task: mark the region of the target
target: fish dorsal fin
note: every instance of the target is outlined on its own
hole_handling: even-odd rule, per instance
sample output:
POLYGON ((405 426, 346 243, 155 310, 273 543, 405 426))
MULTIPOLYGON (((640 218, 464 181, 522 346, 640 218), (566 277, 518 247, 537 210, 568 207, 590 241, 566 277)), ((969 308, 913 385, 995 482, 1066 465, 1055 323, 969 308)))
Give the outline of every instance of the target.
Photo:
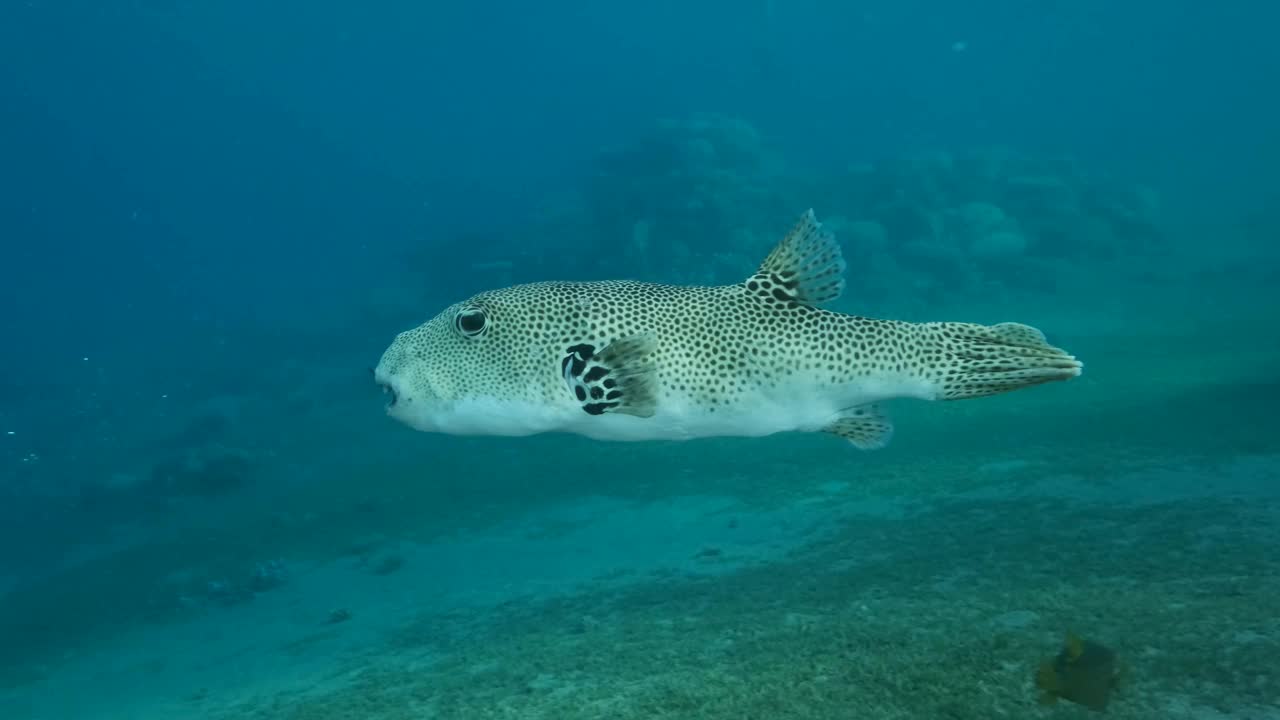
POLYGON ((831 232, 823 228, 810 208, 786 236, 772 251, 753 276, 746 281, 747 290, 783 302, 793 302, 814 306, 834 300, 840 296, 845 286, 844 272, 846 267, 840 246, 831 232))

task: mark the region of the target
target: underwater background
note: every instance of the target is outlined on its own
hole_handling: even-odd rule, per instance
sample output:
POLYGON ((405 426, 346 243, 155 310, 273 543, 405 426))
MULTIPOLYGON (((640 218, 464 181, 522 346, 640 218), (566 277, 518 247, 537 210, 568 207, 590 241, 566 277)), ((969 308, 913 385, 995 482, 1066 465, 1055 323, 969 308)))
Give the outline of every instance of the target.
POLYGON ((1085 717, 1091 710, 1044 676, 1074 672, 1076 636, 1115 653, 1107 713, 1115 718, 1280 719, 1280 385, 1280 95, 1279 5, 1257 1, 851 2, 447 3, 202 0, 9 0, 0 9, 0 717, 8 719, 926 718, 1085 717), (368 370, 394 336, 474 292, 528 281, 628 278, 690 285, 740 282, 808 207, 839 239, 850 267, 838 310, 877 318, 1031 323, 1086 362, 1079 379, 969 403, 895 403, 897 435, 888 449, 865 453, 822 435, 623 444, 554 434, 512 439, 419 434, 387 418, 368 370))

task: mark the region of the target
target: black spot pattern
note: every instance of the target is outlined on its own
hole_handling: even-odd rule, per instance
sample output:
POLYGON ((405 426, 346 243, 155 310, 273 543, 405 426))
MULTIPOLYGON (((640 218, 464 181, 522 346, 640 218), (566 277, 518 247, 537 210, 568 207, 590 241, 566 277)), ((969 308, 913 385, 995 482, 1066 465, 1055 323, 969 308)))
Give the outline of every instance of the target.
POLYGON ((612 372, 610 368, 598 363, 594 346, 589 344, 578 344, 568 348, 561 364, 563 376, 566 384, 572 391, 586 413, 593 415, 598 415, 618 407, 624 394, 619 391, 607 391, 617 383, 611 378, 605 379, 612 372))

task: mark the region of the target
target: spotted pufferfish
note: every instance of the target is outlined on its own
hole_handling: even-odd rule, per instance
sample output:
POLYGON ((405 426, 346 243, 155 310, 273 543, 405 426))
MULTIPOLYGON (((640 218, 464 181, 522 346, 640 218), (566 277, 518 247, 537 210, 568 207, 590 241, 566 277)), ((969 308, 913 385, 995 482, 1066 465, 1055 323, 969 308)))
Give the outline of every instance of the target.
POLYGON ((809 210, 745 281, 725 286, 675 286, 632 281, 538 282, 484 292, 447 308, 420 327, 400 333, 383 354, 373 376, 389 398, 387 414, 416 429, 449 434, 519 436, 560 431, 602 440, 688 439, 721 436, 762 436, 789 431, 830 433, 866 450, 885 446, 894 428, 879 404, 893 398, 955 400, 992 395, 1079 376, 1083 363, 1047 342, 1040 330, 1019 323, 903 322, 843 314, 822 307, 842 294, 846 265, 837 241, 809 210))

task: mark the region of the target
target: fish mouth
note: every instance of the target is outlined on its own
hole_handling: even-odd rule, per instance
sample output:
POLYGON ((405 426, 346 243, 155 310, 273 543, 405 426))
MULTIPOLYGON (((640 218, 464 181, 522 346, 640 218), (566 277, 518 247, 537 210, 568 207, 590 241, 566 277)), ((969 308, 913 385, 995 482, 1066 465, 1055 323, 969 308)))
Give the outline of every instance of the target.
POLYGON ((388 383, 378 383, 383 393, 387 398, 387 407, 391 408, 396 406, 398 399, 398 395, 394 388, 388 383))
POLYGON ((375 369, 371 367, 369 371, 375 382, 382 391, 383 395, 387 398, 387 408, 395 407, 398 401, 398 394, 390 382, 378 379, 377 373, 375 369))

